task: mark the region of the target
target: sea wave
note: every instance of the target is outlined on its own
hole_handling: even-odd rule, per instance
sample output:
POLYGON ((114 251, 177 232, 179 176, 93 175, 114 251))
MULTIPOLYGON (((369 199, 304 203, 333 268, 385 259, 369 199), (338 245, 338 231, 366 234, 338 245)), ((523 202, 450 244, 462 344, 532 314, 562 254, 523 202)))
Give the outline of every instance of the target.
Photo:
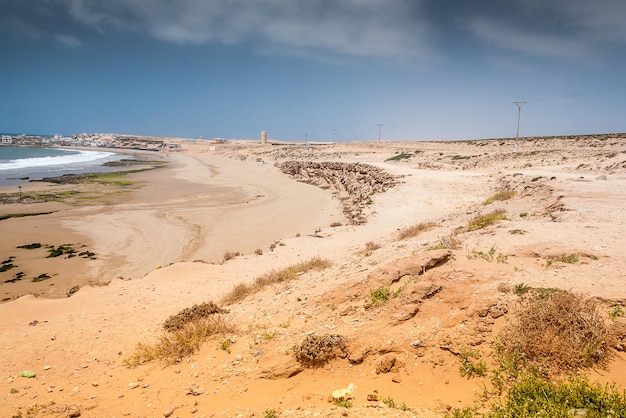
POLYGON ((63 151, 68 151, 68 154, 64 155, 26 158, 10 160, 0 164, 0 170, 10 170, 40 167, 67 166, 77 166, 88 163, 92 163, 98 160, 107 158, 112 156, 116 153, 101 151, 69 150, 59 149, 63 151))

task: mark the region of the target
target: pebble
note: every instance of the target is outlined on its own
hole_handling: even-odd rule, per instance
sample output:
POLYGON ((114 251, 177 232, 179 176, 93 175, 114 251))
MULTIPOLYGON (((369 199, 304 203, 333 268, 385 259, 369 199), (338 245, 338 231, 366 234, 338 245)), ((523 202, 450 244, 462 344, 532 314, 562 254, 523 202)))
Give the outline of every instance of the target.
POLYGON ((135 382, 131 382, 133 383, 129 383, 128 385, 130 389, 134 389, 139 387, 140 386, 139 383, 135 382))
POLYGON ((43 370, 50 370, 51 368, 51 366, 47 365, 43 367, 43 370))

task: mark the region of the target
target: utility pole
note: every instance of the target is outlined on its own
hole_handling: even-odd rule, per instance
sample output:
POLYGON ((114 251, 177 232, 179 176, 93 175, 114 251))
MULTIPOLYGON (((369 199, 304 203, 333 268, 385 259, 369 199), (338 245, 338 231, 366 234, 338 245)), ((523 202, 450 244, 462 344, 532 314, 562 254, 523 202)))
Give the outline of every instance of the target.
POLYGON ((516 133, 515 148, 515 152, 517 152, 518 144, 519 133, 521 114, 521 110, 522 106, 526 104, 528 102, 512 102, 517 105, 518 109, 518 113, 517 128, 516 133))
POLYGON ((378 140, 380 143, 381 139, 381 127, 385 125, 381 124, 377 124, 378 128, 378 140))

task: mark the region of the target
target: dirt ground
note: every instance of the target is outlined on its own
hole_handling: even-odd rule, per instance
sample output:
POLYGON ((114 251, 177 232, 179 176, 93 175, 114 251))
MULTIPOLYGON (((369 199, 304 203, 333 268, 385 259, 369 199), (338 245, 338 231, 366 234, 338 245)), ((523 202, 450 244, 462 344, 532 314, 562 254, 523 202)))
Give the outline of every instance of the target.
MULTIPOLYGON (((356 191, 318 171, 326 181, 315 186, 341 204, 334 211, 358 210, 366 222, 355 224, 333 212, 315 228, 310 224, 255 253, 249 250, 223 263, 183 259, 133 280, 110 277, 103 286, 84 286, 70 297, 44 298, 29 295, 0 305, 0 410, 3 416, 64 417, 227 417, 277 416, 374 417, 378 416, 439 417, 456 407, 473 405, 489 381, 488 377, 465 378, 459 374, 460 353, 471 348, 490 365, 494 365, 492 342, 519 306, 514 287, 522 284, 536 288, 557 288, 596 297, 609 325, 623 320, 608 318, 611 311, 626 304, 626 254, 623 237, 626 233, 626 135, 598 135, 582 137, 522 139, 516 151, 512 140, 412 143, 357 143, 316 146, 261 146, 240 144, 215 149, 198 145, 187 146, 184 153, 195 158, 219 158, 224 171, 228 160, 236 167, 262 167, 274 176, 279 162, 298 161, 369 164, 395 177, 397 184, 368 197, 365 185, 356 191), (157 361, 131 368, 123 365, 138 343, 154 343, 163 333, 162 322, 186 307, 219 299, 237 283, 249 283, 261 275, 314 257, 330 260, 331 267, 299 274, 298 279, 269 287, 229 307, 225 319, 236 328, 232 333, 211 338, 194 354, 170 365, 157 361), (347 343, 344 352, 319 367, 305 367, 294 358, 294 349, 309 336, 339 335, 347 343), (500 209, 505 217, 492 225, 469 232, 467 226, 473 218, 500 209), (353 388, 352 408, 344 408, 331 402, 333 390, 353 388), (395 296, 385 303, 372 304, 371 291, 387 287, 395 296), (423 222, 432 225, 414 237, 399 240, 400 231, 423 222), (485 202, 502 190, 513 191, 511 199, 485 202), (32 379, 20 375, 25 369, 37 374, 32 379), (390 401, 407 409, 389 408, 390 401), (346 193, 364 197, 347 200, 346 193)), ((626 355, 618 350, 607 369, 584 371, 592 380, 626 389, 626 355)), ((254 195, 262 194, 264 185, 255 185, 254 195)), ((106 275, 105 260, 98 271, 106 275)))

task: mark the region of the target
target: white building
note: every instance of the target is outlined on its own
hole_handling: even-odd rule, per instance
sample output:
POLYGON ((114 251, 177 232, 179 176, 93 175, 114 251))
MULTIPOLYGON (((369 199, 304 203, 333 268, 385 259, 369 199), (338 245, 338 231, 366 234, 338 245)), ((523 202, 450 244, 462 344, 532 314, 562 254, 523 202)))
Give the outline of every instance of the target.
POLYGON ((2 135, 1 139, 1 143, 4 144, 11 144, 13 143, 13 139, 12 138, 10 135, 2 135))

